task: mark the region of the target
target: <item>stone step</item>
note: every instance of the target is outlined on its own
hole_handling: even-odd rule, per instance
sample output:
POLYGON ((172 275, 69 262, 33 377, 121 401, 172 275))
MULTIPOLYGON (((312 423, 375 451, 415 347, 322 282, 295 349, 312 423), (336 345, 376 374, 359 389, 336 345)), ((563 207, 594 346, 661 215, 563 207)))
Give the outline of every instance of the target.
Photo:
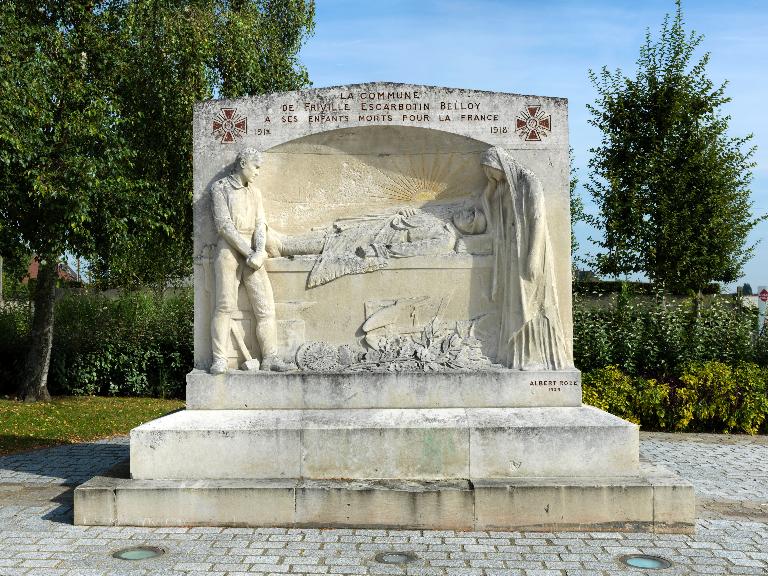
POLYGON ((145 424, 131 431, 131 474, 134 479, 402 479, 406 480, 483 479, 570 476, 629 476, 637 473, 639 442, 637 426, 597 409, 583 405, 579 407, 518 408, 290 410, 184 410, 145 424))
POLYGON ((272 479, 254 480, 128 480, 127 469, 102 477, 95 477, 77 488, 74 495, 74 520, 76 525, 337 527, 465 530, 618 531, 694 532, 694 491, 690 484, 662 468, 643 464, 637 475, 630 477, 552 478, 430 482, 272 479))
POLYGON ((188 409, 309 409, 313 410, 383 408, 485 408, 508 407, 563 406, 581 406, 581 375, 577 369, 553 371, 530 371, 508 370, 455 372, 361 373, 317 373, 295 372, 282 373, 233 371, 220 375, 212 375, 200 370, 194 370, 187 375, 186 403, 188 409))

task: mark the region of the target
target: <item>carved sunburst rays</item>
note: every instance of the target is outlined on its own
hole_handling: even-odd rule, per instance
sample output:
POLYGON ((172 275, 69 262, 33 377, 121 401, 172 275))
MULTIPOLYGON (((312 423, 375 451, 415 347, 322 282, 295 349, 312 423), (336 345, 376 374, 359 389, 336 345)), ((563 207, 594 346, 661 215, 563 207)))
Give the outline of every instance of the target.
POLYGON ((480 192, 486 181, 480 163, 481 150, 466 149, 452 152, 405 154, 333 154, 294 152, 275 154, 265 162, 261 183, 270 225, 283 233, 296 234, 327 225, 339 218, 386 212, 395 207, 406 205, 421 206, 434 202, 446 205, 480 192))
POLYGON ((401 156, 386 156, 378 157, 367 164, 364 169, 369 171, 370 179, 365 195, 372 200, 395 203, 420 203, 440 199, 450 199, 471 194, 474 171, 470 169, 475 155, 470 153, 453 153, 449 154, 424 154, 401 156))

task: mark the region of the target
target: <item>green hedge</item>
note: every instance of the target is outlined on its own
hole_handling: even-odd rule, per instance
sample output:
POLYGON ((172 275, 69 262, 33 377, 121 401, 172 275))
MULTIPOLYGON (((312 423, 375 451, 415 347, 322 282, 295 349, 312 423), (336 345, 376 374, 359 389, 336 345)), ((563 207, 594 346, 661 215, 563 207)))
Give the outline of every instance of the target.
MULTIPOLYGON (((57 395, 75 395, 146 396, 184 398, 185 375, 193 366, 193 306, 191 289, 169 296, 162 296, 145 292, 127 293, 116 298, 74 293, 61 298, 56 303, 53 346, 48 385, 51 393, 57 395)), ((28 336, 29 307, 6 307, 0 316, 0 366, 11 367, 0 374, 3 394, 11 394, 15 391, 28 336), (8 337, 5 330, 6 325, 15 326, 15 332, 8 337)))
MULTIPOLYGON (((620 293, 628 288, 632 290, 634 294, 652 296, 658 293, 659 288, 653 284, 648 282, 612 280, 587 280, 585 281, 577 281, 572 284, 573 293, 581 295, 594 295, 592 296, 620 293)), ((711 283, 704 287, 702 293, 706 295, 713 295, 721 293, 721 286, 716 283, 711 283)))
POLYGON ((719 295, 705 302, 694 297, 678 300, 663 297, 639 298, 631 286, 625 285, 607 306, 605 299, 574 298, 574 358, 576 366, 582 370, 584 402, 639 424, 649 430, 754 433, 765 432, 768 415, 768 334, 756 335, 756 309, 744 305, 740 299, 719 295))
POLYGON ((768 356, 768 335, 756 336, 757 313, 755 309, 743 305, 740 299, 726 296, 716 296, 704 302, 692 297, 683 301, 660 298, 641 299, 626 289, 615 297, 610 305, 605 306, 605 301, 574 297, 574 360, 577 367, 586 372, 613 365, 619 367, 625 374, 664 379, 680 377, 683 367, 695 362, 719 361, 733 366, 739 363, 751 362, 765 367, 768 356))
POLYGON ((8 395, 14 392, 18 384, 18 378, 21 373, 25 354, 27 349, 27 341, 31 319, 31 310, 28 304, 22 304, 14 302, 7 302, 0 305, 0 394, 8 395))
POLYGON ((641 425, 644 429, 668 431, 744 433, 751 434, 768 432, 768 370, 753 363, 742 363, 732 366, 716 361, 690 363, 682 368, 680 377, 664 381, 628 375, 614 365, 583 373, 582 380, 584 402, 641 425))

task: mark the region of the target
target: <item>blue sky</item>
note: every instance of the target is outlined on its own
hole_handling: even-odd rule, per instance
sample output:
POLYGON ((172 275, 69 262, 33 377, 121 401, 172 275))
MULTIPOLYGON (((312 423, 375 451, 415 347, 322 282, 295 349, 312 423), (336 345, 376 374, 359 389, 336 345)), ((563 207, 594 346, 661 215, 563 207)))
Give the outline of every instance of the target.
MULTIPOLYGON (((316 32, 303 48, 301 56, 315 87, 384 80, 569 98, 570 137, 581 182, 588 177, 589 149, 599 143, 600 133, 589 125, 586 104, 594 101, 596 95, 586 71, 604 66, 634 74, 638 53, 648 27, 656 35, 666 13, 674 12, 674 0, 542 0, 537 3, 508 0, 395 0, 378 2, 354 0, 317 0, 316 32)), ((728 80, 727 94, 733 99, 723 110, 731 116, 730 134, 738 137, 752 132, 757 150, 752 193, 755 214, 768 214, 768 114, 765 109, 768 92, 768 0, 683 0, 686 28, 705 35, 701 50, 712 53, 707 75, 716 83, 728 80)), ((768 222, 754 229, 750 242, 761 241, 752 260, 746 266, 743 282, 768 285, 768 222)), ((576 231, 584 253, 594 250, 587 238, 595 233, 583 224, 576 231)), ((582 189, 588 210, 593 206, 582 189)))

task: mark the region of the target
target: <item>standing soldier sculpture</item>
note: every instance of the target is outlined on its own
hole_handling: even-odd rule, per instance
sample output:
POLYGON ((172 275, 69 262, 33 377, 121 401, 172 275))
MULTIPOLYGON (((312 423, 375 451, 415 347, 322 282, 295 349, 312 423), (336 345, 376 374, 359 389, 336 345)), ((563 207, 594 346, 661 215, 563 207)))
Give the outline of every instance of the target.
POLYGON ((211 189, 213 216, 218 238, 214 260, 216 301, 212 324, 212 350, 213 360, 210 370, 212 374, 225 373, 228 368, 228 346, 230 335, 232 314, 237 308, 238 285, 243 281, 256 321, 256 334, 262 357, 260 370, 285 371, 292 368, 278 356, 275 308, 272 287, 264 266, 267 255, 265 250, 267 229, 261 193, 254 183, 262 161, 261 154, 255 149, 249 148, 241 151, 236 160, 234 170, 230 175, 215 182, 211 189))

